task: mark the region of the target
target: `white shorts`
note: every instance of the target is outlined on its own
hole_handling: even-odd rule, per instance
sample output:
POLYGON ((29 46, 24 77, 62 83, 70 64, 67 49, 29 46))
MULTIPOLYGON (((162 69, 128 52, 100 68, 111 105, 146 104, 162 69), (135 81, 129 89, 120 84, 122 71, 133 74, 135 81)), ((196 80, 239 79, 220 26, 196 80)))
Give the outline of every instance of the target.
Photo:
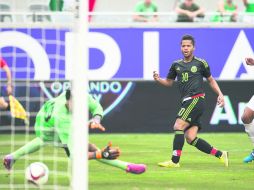
POLYGON ((252 110, 254 111, 254 94, 251 99, 249 101, 246 106, 252 110))

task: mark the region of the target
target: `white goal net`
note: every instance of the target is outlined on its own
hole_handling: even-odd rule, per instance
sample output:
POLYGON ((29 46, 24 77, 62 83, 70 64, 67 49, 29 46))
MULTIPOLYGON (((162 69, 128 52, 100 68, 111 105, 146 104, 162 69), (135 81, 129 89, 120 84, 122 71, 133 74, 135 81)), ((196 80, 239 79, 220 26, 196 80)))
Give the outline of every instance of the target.
MULTIPOLYGON (((15 12, 6 15, 10 19, 3 23, 0 28, 0 56, 7 64, 11 72, 12 80, 12 95, 25 108, 29 122, 29 127, 23 119, 15 117, 9 110, 1 109, 0 114, 0 156, 2 160, 8 155, 17 154, 12 168, 9 173, 2 163, 0 167, 0 189, 32 189, 36 186, 28 182, 25 177, 25 170, 28 165, 34 162, 42 162, 48 166, 49 170, 49 179, 42 189, 68 189, 87 188, 87 156, 83 156, 87 154, 87 130, 84 128, 87 121, 86 113, 87 114, 85 97, 87 80, 85 76, 87 60, 86 46, 83 38, 87 28, 87 1, 76 1, 78 8, 66 13, 52 13, 48 12, 38 13, 35 15, 30 12, 19 13, 15 12), (37 151, 29 154, 24 154, 16 151, 36 138, 34 128, 37 113, 46 101, 56 97, 69 88, 72 88, 73 94, 77 99, 74 99, 73 124, 78 125, 82 129, 75 129, 70 136, 74 139, 78 141, 79 145, 85 145, 83 150, 75 148, 75 140, 73 143, 73 155, 72 160, 68 158, 61 144, 55 144, 47 143, 37 151), (83 11, 83 15, 78 15, 78 11, 83 11), (77 110, 82 116, 77 114, 77 110), (84 25, 80 26, 83 21, 84 25), (79 134, 83 134, 82 138, 79 134), (82 176, 83 180, 79 180, 82 176)), ((10 99, 7 89, 8 82, 5 68, 0 68, 0 96, 8 103, 10 99)))

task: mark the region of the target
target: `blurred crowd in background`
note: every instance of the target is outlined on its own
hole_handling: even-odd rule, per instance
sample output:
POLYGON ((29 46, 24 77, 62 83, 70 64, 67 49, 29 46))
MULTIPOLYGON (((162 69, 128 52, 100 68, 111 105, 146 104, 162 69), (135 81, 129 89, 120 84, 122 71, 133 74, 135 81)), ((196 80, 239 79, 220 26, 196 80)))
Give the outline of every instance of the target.
MULTIPOLYGON (((211 0, 207 1, 203 0, 127 0, 129 1, 121 0, 89 0, 89 10, 92 16, 90 20, 95 22, 100 21, 115 21, 148 22, 198 22, 202 21, 209 22, 243 22, 254 23, 254 0, 211 0)), ((12 18, 13 12, 32 12, 40 16, 32 19, 34 21, 51 21, 52 19, 46 13, 50 14, 50 12, 55 13, 67 14, 68 13, 73 13, 77 10, 78 0, 0 0, 0 22, 7 22, 16 20, 12 18)))
MULTIPOLYGON (((175 21, 178 22, 188 22, 201 21, 207 16, 209 16, 209 21, 214 22, 236 22, 241 21, 254 22, 253 16, 254 12, 254 0, 242 0, 242 2, 231 0, 219 0, 216 2, 215 0, 209 1, 205 1, 206 5, 202 5, 198 2, 194 0, 183 0, 179 1, 174 1, 172 7, 172 12, 176 13, 177 17, 175 21), (238 7, 241 2, 243 6, 238 7), (211 9, 215 4, 216 8, 211 9)), ((158 21, 158 12, 160 11, 160 7, 157 5, 155 0, 140 0, 135 7, 135 12, 138 12, 138 15, 134 15, 134 21, 145 22, 153 22, 158 21), (139 13, 147 13, 147 12, 154 13, 154 15, 143 15, 139 13)))

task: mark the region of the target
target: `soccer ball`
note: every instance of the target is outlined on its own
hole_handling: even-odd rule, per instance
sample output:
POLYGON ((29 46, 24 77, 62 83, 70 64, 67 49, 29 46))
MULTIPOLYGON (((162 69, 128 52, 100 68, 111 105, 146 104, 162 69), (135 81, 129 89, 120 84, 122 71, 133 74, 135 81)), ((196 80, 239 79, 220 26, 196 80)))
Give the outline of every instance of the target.
POLYGON ((47 166, 44 163, 40 162, 35 162, 33 163, 32 163, 26 168, 25 175, 27 181, 39 186, 44 184, 47 183, 49 174, 49 170, 47 166))

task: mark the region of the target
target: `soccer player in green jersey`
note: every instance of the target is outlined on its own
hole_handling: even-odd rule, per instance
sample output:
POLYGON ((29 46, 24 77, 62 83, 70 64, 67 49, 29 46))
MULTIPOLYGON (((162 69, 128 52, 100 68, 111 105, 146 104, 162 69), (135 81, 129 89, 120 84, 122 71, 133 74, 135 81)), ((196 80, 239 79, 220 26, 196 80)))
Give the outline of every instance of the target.
MULTIPOLYGON (((3 164, 7 170, 10 170, 15 162, 21 157, 27 154, 32 153, 38 150, 46 144, 51 143, 58 146, 63 147, 68 157, 72 152, 70 144, 69 135, 71 131, 72 110, 71 99, 71 94, 70 90, 68 90, 57 97, 47 101, 42 107, 38 113, 36 117, 35 128, 36 138, 29 142, 25 145, 14 152, 5 156, 3 160, 3 164)), ((89 143, 88 151, 88 159, 95 159, 107 164, 113 166, 117 167, 131 173, 139 174, 144 172, 146 170, 146 166, 142 164, 135 164, 122 161, 116 159, 120 154, 120 150, 117 148, 113 148, 110 143, 106 148, 100 150, 94 145, 89 143)), ((103 114, 103 109, 99 103, 93 99, 91 95, 88 95, 88 102, 89 110, 92 114, 92 118, 89 123, 89 127, 93 129, 97 128, 103 131, 106 129, 101 125, 101 121, 103 114)))
POLYGON ((171 160, 159 163, 157 164, 162 167, 180 167, 179 163, 183 148, 185 139, 186 139, 187 143, 195 147, 199 150, 205 153, 210 154, 218 158, 223 162, 226 167, 228 166, 228 153, 225 151, 221 151, 215 148, 203 139, 197 137, 197 133, 201 127, 200 120, 201 115, 204 111, 205 97, 203 86, 203 77, 205 77, 209 83, 211 87, 218 96, 217 101, 218 106, 224 106, 224 97, 217 83, 211 74, 209 66, 205 60, 198 58, 193 55, 195 48, 195 42, 194 38, 190 35, 183 35, 181 42, 181 50, 183 55, 183 59, 177 60, 172 64, 166 79, 162 79, 155 70, 153 74, 154 80, 160 84, 168 87, 172 86, 174 80, 177 78, 177 82, 181 95, 181 107, 176 117, 176 119, 173 129, 174 127, 175 134, 173 142, 173 151, 172 155, 171 160))

